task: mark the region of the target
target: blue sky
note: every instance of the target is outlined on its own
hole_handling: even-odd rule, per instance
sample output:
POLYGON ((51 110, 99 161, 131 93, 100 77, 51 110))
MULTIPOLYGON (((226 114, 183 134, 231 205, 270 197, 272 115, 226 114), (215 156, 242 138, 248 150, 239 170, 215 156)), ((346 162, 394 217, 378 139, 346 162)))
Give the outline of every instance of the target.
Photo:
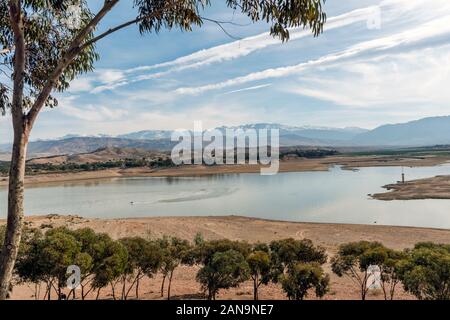
MULTIPOLYGON (((188 33, 175 30, 141 36, 133 26, 111 36, 97 45, 102 59, 96 63, 96 71, 76 80, 69 91, 59 96, 60 107, 42 112, 33 133, 33 139, 46 139, 70 134, 118 134, 147 129, 166 129, 191 128, 196 120, 202 120, 205 127, 260 122, 275 122, 290 125, 305 125, 343 127, 352 126, 372 128, 382 124, 403 122, 424 117, 450 114, 450 23, 450 1, 446 0, 326 0, 328 20, 324 34, 314 39, 309 32, 298 29, 291 30, 291 42, 282 43, 267 34, 268 26, 263 23, 248 25, 248 20, 224 7, 218 0, 203 16, 223 20, 231 20, 246 26, 225 26, 230 33, 241 40, 231 39, 214 24, 206 22, 203 28, 188 33)), ((122 1, 100 27, 100 31, 133 17, 128 1, 122 1)), ((0 122, 0 143, 11 140, 9 117, 1 117, 0 122)), ((99 1, 91 1, 93 9, 99 1)))

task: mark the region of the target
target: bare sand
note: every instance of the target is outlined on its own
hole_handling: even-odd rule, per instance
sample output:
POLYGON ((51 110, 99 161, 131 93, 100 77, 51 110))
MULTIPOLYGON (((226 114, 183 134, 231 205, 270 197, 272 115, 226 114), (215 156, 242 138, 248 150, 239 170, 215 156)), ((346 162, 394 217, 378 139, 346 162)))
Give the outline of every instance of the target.
POLYGON ((390 191, 388 192, 375 194, 371 196, 376 199, 388 201, 393 200, 407 200, 430 199, 450 199, 450 174, 445 176, 437 176, 435 177, 408 181, 404 183, 390 184, 382 187, 390 191))
MULTIPOLYGON (((358 240, 379 241, 392 248, 399 249, 408 248, 421 241, 431 241, 439 243, 450 243, 450 230, 400 227, 367 225, 329 224, 301 223, 263 220, 236 216, 216 217, 165 217, 103 220, 99 219, 86 219, 76 216, 66 216, 50 215, 42 217, 28 217, 26 223, 32 227, 55 226, 66 226, 70 228, 90 227, 99 232, 106 232, 116 239, 127 236, 145 236, 150 235, 155 238, 164 235, 177 236, 185 239, 192 240, 197 232, 201 232, 206 239, 221 239, 244 240, 251 243, 262 242, 291 237, 298 239, 309 238, 319 245, 324 246, 331 257, 336 252, 339 244, 358 240)), ((172 293, 175 299, 195 299, 202 298, 201 290, 194 277, 199 267, 179 267, 175 273, 172 288, 172 293)), ((331 275, 331 290, 324 299, 359 299, 358 292, 351 280, 344 278, 339 278, 331 273, 330 264, 325 264, 325 270, 331 275)), ((252 299, 252 282, 246 282, 238 288, 221 291, 218 299, 252 299)), ((146 279, 141 288, 141 299, 161 299, 159 292, 161 283, 161 275, 151 279, 146 279)), ((279 285, 262 286, 260 295, 261 299, 286 299, 279 285)), ((33 299, 33 287, 25 284, 14 288, 12 299, 33 299)), ((369 293, 369 299, 383 299, 382 291, 374 290, 369 293)), ((106 299, 112 299, 110 288, 105 288, 99 297, 106 299)), ((397 298, 402 299, 414 299, 399 288, 397 298)), ((90 299, 96 298, 91 294, 90 299)), ((0 224, 5 222, 0 220, 0 224)))

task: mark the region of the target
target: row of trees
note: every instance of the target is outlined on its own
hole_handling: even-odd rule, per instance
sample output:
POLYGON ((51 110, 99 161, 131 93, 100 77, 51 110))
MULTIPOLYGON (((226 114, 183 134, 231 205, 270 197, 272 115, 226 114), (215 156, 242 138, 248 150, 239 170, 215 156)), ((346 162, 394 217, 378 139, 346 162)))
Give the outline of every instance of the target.
MULTIPOLYGON (((43 299, 50 299, 55 291, 58 298, 64 298, 67 278, 67 266, 77 265, 81 272, 79 297, 73 289, 66 298, 85 299, 94 292, 98 299, 102 289, 110 287, 114 299, 139 298, 141 281, 146 277, 153 279, 158 272, 162 275, 161 298, 167 288, 167 299, 170 299, 174 272, 179 265, 200 266, 196 278, 208 299, 214 300, 220 290, 237 287, 245 281, 252 280, 254 299, 258 300, 260 287, 271 282, 280 284, 288 299, 303 300, 309 293, 321 298, 330 290, 330 276, 323 271, 323 266, 328 260, 325 249, 306 239, 302 240, 286 239, 252 245, 245 242, 226 240, 205 241, 200 234, 191 242, 177 238, 144 239, 138 236, 114 240, 106 234, 95 232, 91 229, 70 230, 66 228, 55 228, 43 233, 38 229, 27 228, 24 233, 24 240, 21 245, 15 271, 15 284, 24 283, 34 284, 36 300, 42 295, 40 291, 44 288, 43 299)), ((430 243, 419 243, 412 249, 397 251, 387 248, 380 243, 363 241, 341 245, 337 254, 330 259, 332 271, 340 277, 346 276, 356 284, 362 299, 366 298, 372 275, 370 268, 376 265, 379 271, 379 283, 386 299, 394 299, 397 288, 401 282, 405 290, 413 294, 419 299, 450 299, 450 245, 441 245, 430 243)), ((5 230, 0 229, 0 238, 5 230)))
POLYGON ((393 300, 399 283, 402 283, 404 290, 412 294, 420 300, 450 300, 450 245, 427 242, 416 244, 414 248, 398 251, 387 248, 379 242, 360 241, 341 245, 337 254, 331 260, 332 271, 341 277, 345 276, 351 279, 360 290, 361 299, 365 300, 371 284, 369 281, 373 275, 370 271, 375 265, 379 276, 378 280, 386 300, 393 300))

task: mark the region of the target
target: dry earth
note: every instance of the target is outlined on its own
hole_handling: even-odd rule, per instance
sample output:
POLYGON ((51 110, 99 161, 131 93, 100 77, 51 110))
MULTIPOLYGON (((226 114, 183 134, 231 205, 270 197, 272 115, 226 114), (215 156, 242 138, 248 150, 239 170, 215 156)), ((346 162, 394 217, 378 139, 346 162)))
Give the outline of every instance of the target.
MULTIPOLYGON (((43 217, 28 217, 26 223, 32 227, 65 226, 72 228, 90 227, 99 232, 105 232, 116 238, 128 236, 143 236, 160 237, 164 235, 177 236, 191 241, 199 231, 207 239, 222 239, 243 240, 251 243, 262 242, 291 237, 296 239, 309 238, 319 245, 324 246, 330 257, 335 253, 339 244, 357 240, 379 241, 392 248, 399 249, 411 247, 417 242, 424 241, 432 241, 438 243, 450 243, 450 230, 430 229, 386 226, 301 223, 265 220, 233 216, 223 217, 165 217, 105 220, 97 219, 86 219, 76 216, 66 216, 50 215, 43 217)), ((179 299, 195 299, 202 298, 201 290, 194 278, 198 267, 179 267, 175 273, 172 288, 172 296, 179 299)), ((324 267, 331 276, 331 291, 324 299, 359 299, 357 289, 351 281, 345 278, 339 278, 331 273, 329 263, 324 267)), ((246 282, 238 288, 219 292, 218 299, 252 299, 252 282, 246 282)), ((160 293, 161 278, 159 274, 155 279, 146 279, 141 287, 141 299, 161 299, 160 293)), ((275 285, 262 286, 260 299, 284 299, 285 297, 279 286, 275 285)), ((33 299, 34 287, 26 285, 16 286, 13 292, 12 299, 33 299)), ((112 299, 110 288, 106 288, 101 291, 100 298, 105 299, 112 299)), ((382 291, 370 291, 369 299, 383 299, 382 291)), ((404 299, 413 299, 400 289, 397 298, 404 299)), ((96 298, 93 293, 89 298, 96 298)))
POLYGON ((403 183, 392 184, 384 186, 390 192, 374 194, 372 197, 379 200, 397 200, 432 199, 450 199, 450 175, 446 176, 438 176, 430 178, 414 180, 403 183))

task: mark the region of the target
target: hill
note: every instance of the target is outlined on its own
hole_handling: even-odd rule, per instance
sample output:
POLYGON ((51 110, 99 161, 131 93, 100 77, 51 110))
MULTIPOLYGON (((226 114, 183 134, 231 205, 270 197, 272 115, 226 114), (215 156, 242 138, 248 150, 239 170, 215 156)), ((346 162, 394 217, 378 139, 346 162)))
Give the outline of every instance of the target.
POLYGON ((72 155, 60 155, 30 159, 27 163, 30 164, 51 164, 56 165, 66 163, 82 164, 91 163, 98 163, 111 161, 128 160, 139 160, 167 159, 169 158, 169 154, 160 152, 134 148, 128 148, 109 147, 105 148, 102 148, 89 153, 83 153, 72 155))
POLYGON ((175 143, 167 139, 155 140, 136 140, 108 137, 75 137, 71 138, 58 140, 36 141, 30 143, 28 149, 28 154, 34 157, 41 156, 48 156, 66 154, 70 155, 84 153, 89 153, 102 148, 135 148, 151 150, 170 150, 175 143))
POLYGON ((444 144, 450 144, 450 116, 445 116, 441 117, 435 117, 425 118, 405 123, 384 125, 367 132, 359 134, 352 140, 355 144, 369 146, 377 145, 384 146, 424 146, 444 144))

